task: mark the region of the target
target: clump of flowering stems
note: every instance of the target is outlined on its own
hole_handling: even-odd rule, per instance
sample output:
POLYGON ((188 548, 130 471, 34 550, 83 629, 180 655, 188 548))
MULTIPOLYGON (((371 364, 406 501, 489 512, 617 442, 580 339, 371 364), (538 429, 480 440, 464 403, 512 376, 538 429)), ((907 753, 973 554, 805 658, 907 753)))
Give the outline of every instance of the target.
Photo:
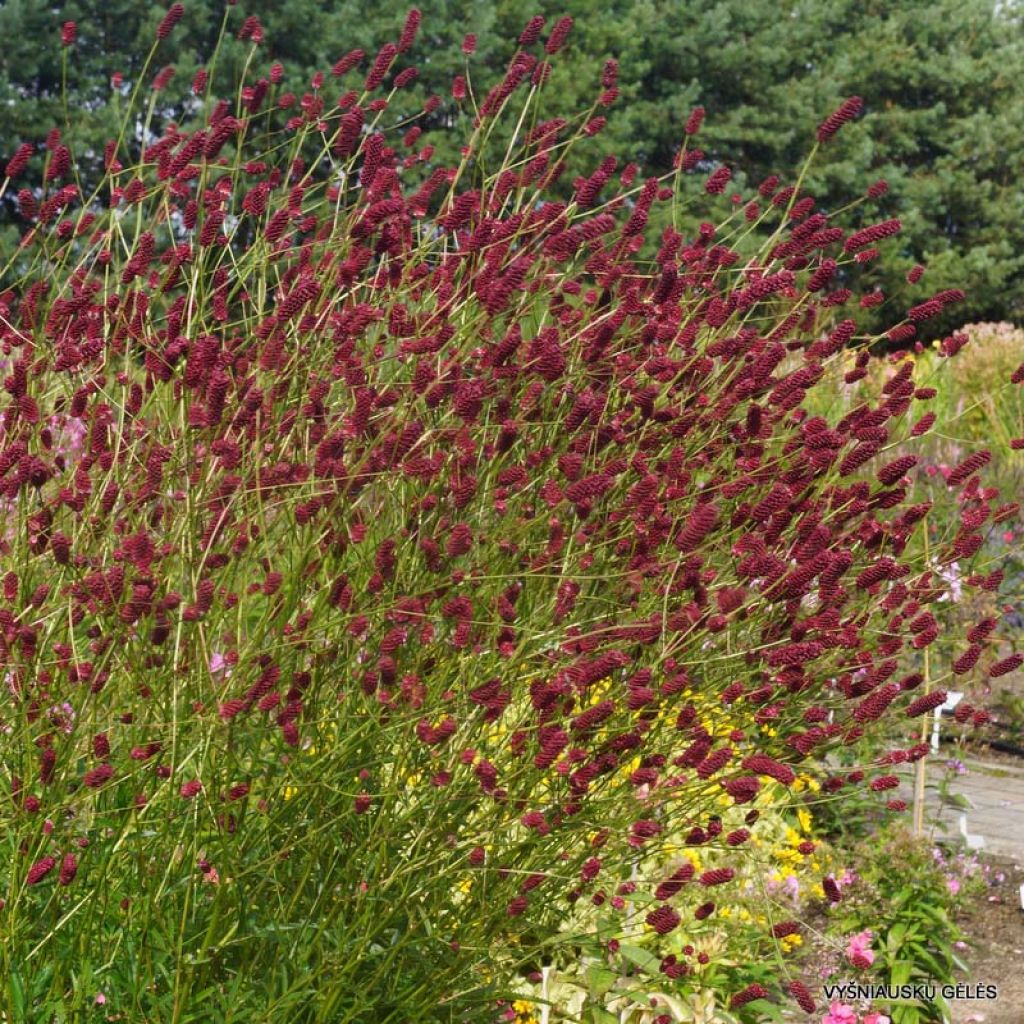
MULTIPOLYGON (((690 131, 668 179, 642 178, 595 153, 593 173, 553 199, 567 153, 601 130, 601 105, 614 99, 614 67, 607 67, 591 109, 573 118, 542 120, 547 62, 567 39, 569 20, 536 31, 489 91, 460 75, 451 105, 466 145, 458 167, 435 167, 410 126, 388 121, 388 100, 410 77, 417 20, 377 54, 344 56, 300 98, 281 96, 262 62, 260 23, 228 6, 224 26, 252 41, 251 78, 223 99, 199 76, 197 117, 131 147, 131 126, 157 117, 160 97, 141 79, 95 194, 79 193, 72 156, 52 131, 36 179, 17 164, 0 188, 17 189, 26 235, 4 268, 0 329, 6 363, 0 458, 2 496, 3 822, 16 852, 1 868, 5 1014, 91 999, 88 963, 127 1016, 182 1020, 200 1004, 282 1021, 477 1019, 574 902, 622 882, 670 830, 692 829, 709 869, 681 886, 645 926, 648 936, 715 926, 706 888, 730 884, 744 851, 708 825, 720 802, 749 803, 767 779, 785 784, 886 717, 931 707, 953 668, 902 672, 935 639, 929 610, 946 584, 911 556, 926 509, 908 508, 896 471, 866 480, 862 468, 913 433, 919 397, 907 372, 837 423, 802 411, 828 362, 858 344, 841 269, 899 229, 888 221, 850 236, 794 184, 771 183, 693 238, 666 228, 653 263, 638 259, 653 208, 703 202, 690 131), (719 743, 691 695, 704 707, 727 703, 745 727, 719 743)), ((971 517, 935 557, 966 563, 998 500, 968 457, 955 481, 971 517)), ((147 69, 182 14, 178 4, 159 30, 147 69)), ((752 991, 742 980, 726 996, 740 1013, 752 991)), ((886 771, 827 779, 831 792, 886 771)))

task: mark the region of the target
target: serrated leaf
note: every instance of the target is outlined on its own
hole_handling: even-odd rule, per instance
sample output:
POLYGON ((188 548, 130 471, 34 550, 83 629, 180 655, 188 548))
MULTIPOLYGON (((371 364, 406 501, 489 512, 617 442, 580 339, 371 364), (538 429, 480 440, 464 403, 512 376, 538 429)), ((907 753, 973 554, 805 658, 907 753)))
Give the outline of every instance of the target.
POLYGON ((612 988, 618 977, 617 973, 609 968, 595 965, 586 969, 585 975, 588 988, 593 998, 603 995, 612 988))
POLYGON ((660 961, 657 957, 645 948, 622 942, 619 947, 619 953, 627 960, 647 972, 657 975, 660 961))
POLYGON ((960 810, 968 810, 972 808, 970 801, 965 795, 957 793, 951 793, 943 795, 943 802, 955 807, 960 810))

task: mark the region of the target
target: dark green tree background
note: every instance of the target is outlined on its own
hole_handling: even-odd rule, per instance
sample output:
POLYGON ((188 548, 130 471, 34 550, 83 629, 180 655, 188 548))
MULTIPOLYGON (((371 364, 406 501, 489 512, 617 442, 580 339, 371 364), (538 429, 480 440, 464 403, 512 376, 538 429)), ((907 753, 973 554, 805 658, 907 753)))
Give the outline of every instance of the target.
MULTIPOLYGON (((1016 0, 611 0, 598 11, 590 0, 501 0, 491 4, 422 0, 423 24, 414 50, 405 57, 421 74, 388 115, 416 112, 431 93, 444 98, 421 140, 437 145, 437 162, 451 159, 461 140, 459 132, 429 131, 455 121, 450 82, 467 64, 459 48, 465 32, 476 32, 479 46, 467 63, 479 89, 488 87, 502 71, 529 16, 572 14, 577 24, 549 82, 552 115, 586 108, 600 90, 601 69, 607 56, 619 59, 622 96, 610 110, 608 127, 581 154, 572 173, 589 172, 606 151, 640 164, 642 175, 666 172, 680 143, 685 116, 696 103, 708 110, 698 141, 708 157, 689 189, 695 196, 707 167, 720 160, 734 168, 733 190, 747 197, 770 172, 792 183, 813 142, 816 125, 847 96, 863 96, 865 114, 822 150, 803 184, 825 212, 835 212, 879 177, 891 183, 887 196, 843 215, 848 227, 898 215, 905 225, 900 239, 886 245, 885 267, 865 269, 893 299, 884 315, 899 318, 898 304, 949 287, 963 287, 969 296, 947 319, 928 324, 933 336, 969 319, 1023 319, 1024 304, 1024 7, 1016 0), (929 268, 920 284, 909 290, 903 276, 918 261, 929 268)), ((96 178, 104 143, 114 132, 123 99, 109 82, 118 71, 129 88, 137 82, 165 5, 133 0, 79 0, 50 6, 37 0, 5 0, 0 10, 0 155, 4 164, 21 140, 41 143, 50 127, 62 127, 84 183, 96 178), (68 19, 79 23, 78 39, 62 63, 59 26, 68 19)), ((251 47, 234 38, 246 15, 257 14, 266 30, 252 72, 265 75, 272 60, 283 62, 286 76, 277 91, 307 92, 313 72, 328 68, 354 46, 372 53, 401 30, 407 6, 358 0, 251 0, 226 8, 222 0, 186 0, 186 15, 145 72, 150 80, 163 65, 174 64, 177 75, 160 100, 165 115, 182 116, 194 70, 212 52, 227 10, 227 40, 216 71, 222 89, 237 78, 251 47)), ((0 210, 0 250, 10 250, 19 229, 11 188, 0 210)), ((327 101, 361 81, 366 64, 341 83, 327 76, 327 101)))

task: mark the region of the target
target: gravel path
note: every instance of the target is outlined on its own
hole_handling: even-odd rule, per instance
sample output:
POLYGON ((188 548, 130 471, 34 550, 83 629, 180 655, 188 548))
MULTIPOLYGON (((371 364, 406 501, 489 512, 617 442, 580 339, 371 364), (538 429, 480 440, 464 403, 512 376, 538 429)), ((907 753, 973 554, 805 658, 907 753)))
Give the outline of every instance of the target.
MULTIPOLYGON (((969 966, 969 983, 997 985, 997 1000, 951 1000, 952 1024, 1024 1024, 1024 910, 1021 905, 1024 876, 1024 767, 965 760, 966 774, 955 777, 950 789, 970 801, 966 810, 942 804, 936 786, 945 773, 946 758, 940 754, 928 763, 926 797, 926 833, 934 838, 962 836, 964 829, 992 866, 993 883, 985 900, 963 925, 971 947, 963 954, 969 966)), ((900 796, 913 803, 913 774, 905 775, 900 796)))

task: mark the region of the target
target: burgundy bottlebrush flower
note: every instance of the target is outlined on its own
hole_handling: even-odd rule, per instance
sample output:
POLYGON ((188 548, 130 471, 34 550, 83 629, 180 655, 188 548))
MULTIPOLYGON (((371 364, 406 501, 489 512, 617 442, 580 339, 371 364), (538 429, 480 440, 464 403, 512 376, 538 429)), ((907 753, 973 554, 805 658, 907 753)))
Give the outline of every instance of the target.
POLYGON ((263 28, 259 18, 254 15, 246 16, 236 38, 242 41, 249 41, 257 45, 261 43, 263 39, 263 28))
POLYGON ((908 341, 914 338, 917 333, 916 327, 912 324, 901 324, 889 330, 886 335, 893 342, 900 343, 908 341))
POLYGON ((730 868, 716 868, 704 872, 699 879, 700 884, 709 887, 726 883, 732 880, 735 874, 734 870, 730 868))
POLYGON ((989 677, 996 678, 1008 674, 1024 664, 1024 655, 1018 654, 1013 654, 1006 658, 999 661, 992 665, 989 671, 989 677))
POLYGON ((466 56, 470 56, 475 52, 477 44, 477 35, 474 33, 467 33, 464 38, 461 47, 462 53, 466 56))
POLYGON ((535 15, 528 21, 519 38, 519 45, 524 48, 532 45, 538 41, 546 20, 542 15, 535 15))
POLYGON ((722 783, 723 788, 734 800, 738 804, 747 803, 754 799, 760 788, 759 780, 753 776, 746 776, 728 780, 722 783))
POLYGON ((985 618, 980 622, 970 628, 967 635, 968 643, 982 643, 995 628, 999 624, 992 618, 985 618))
POLYGON ((74 44, 77 36, 77 24, 73 21, 65 21, 62 26, 61 37, 62 46, 69 47, 74 44))
POLYGON ((331 73, 335 77, 341 77, 360 63, 365 57, 365 51, 357 48, 350 51, 333 65, 331 73))
POLYGON ((816 1004, 805 984, 798 980, 794 980, 789 983, 787 987, 788 991, 803 1011, 807 1013, 813 1013, 816 1009, 816 1004))
POLYGON ((932 412, 928 412, 915 423, 911 430, 911 436, 921 436, 929 431, 936 421, 936 414, 932 412))
POLYGON ((640 846, 649 839, 659 834, 663 830, 663 826, 657 822, 652 820, 639 820, 631 824, 629 841, 632 846, 640 846))
POLYGON ((159 92, 163 91, 174 77, 174 67, 169 64, 166 68, 162 68, 157 74, 153 81, 153 88, 154 92, 159 92))
POLYGON ((183 3, 173 3, 167 11, 158 26, 156 34, 158 40, 163 40, 167 38, 186 12, 183 3))
POLYGON ((887 775, 876 778, 869 784, 869 788, 874 791, 883 791, 899 787, 899 777, 892 775, 887 775))
POLYGON ((524 896, 516 896, 506 907, 506 912, 508 916, 514 917, 522 915, 526 910, 528 906, 528 899, 524 896))
POLYGON ((705 183, 705 191, 710 195, 718 195, 724 192, 732 176, 732 172, 730 168, 722 166, 715 170, 709 177, 705 183))
POLYGON ((904 455, 881 468, 875 476, 884 486, 890 486, 894 484, 918 462, 918 457, 913 455, 904 455))
POLYGON ((890 683, 866 696, 854 711, 853 716, 856 722, 864 723, 878 719, 902 690, 897 683, 890 683))
POLYGON ((787 921, 774 925, 771 929, 771 935, 776 938, 782 938, 791 935, 800 934, 801 930, 800 924, 795 921, 787 921))
POLYGON ((946 690, 938 690, 931 693, 922 695, 914 700, 906 709, 906 715, 909 717, 916 717, 931 711, 945 703, 947 696, 946 690))
POLYGON ((695 549, 714 528, 718 521, 718 508, 712 503, 702 503, 697 506, 688 518, 683 528, 676 537, 674 542, 676 547, 682 552, 687 552, 695 549))
POLYGON ((696 920, 703 920, 710 916, 714 912, 716 905, 714 902, 706 902, 695 909, 694 916, 696 920))
POLYGON ((946 479, 947 484, 952 487, 962 484, 973 474, 988 465, 992 458, 991 452, 986 449, 973 453, 951 471, 946 479))
POLYGON ((398 47, 392 43, 387 43, 382 46, 377 55, 364 83, 364 92, 371 92, 378 88, 386 76, 398 53, 398 47))
POLYGON ((658 935, 663 935, 675 929, 681 922, 681 916, 672 908, 666 905, 662 905, 650 911, 646 916, 646 923, 652 927, 658 935))
POLYGON ((700 763, 697 768, 697 776, 702 779, 707 779, 722 769, 729 761, 732 757, 733 752, 731 748, 727 747, 723 747, 711 754, 700 763))
POLYGON ((9 178, 14 179, 20 175, 28 164, 34 151, 33 145, 27 143, 21 143, 6 166, 5 175, 9 178))
POLYGON ((726 837, 726 841, 727 845, 734 847, 742 845, 749 839, 751 834, 749 830, 745 828, 741 828, 730 832, 726 837))
POLYGON ((68 853, 64 857, 61 863, 59 874, 59 884, 63 886, 69 886, 76 876, 78 868, 78 863, 77 859, 73 853, 68 853))
POLYGON ((245 699, 239 698, 234 698, 220 704, 218 708, 218 715, 224 721, 229 721, 245 710, 249 705, 245 699))
POLYGON ((668 900, 677 894, 682 888, 694 875, 694 869, 692 864, 687 863, 673 874, 670 878, 660 883, 655 892, 655 899, 662 901, 668 900))
POLYGON ((56 859, 51 856, 46 856, 35 862, 30 868, 26 877, 26 885, 35 885, 42 881, 52 870, 56 864, 56 859))
POLYGON ((371 794, 366 793, 359 793, 354 799, 354 809, 357 814, 364 814, 370 809, 372 802, 371 794))
POLYGON ((573 26, 573 17, 565 16, 560 19, 555 25, 545 44, 545 52, 549 55, 554 55, 563 47, 573 26))
POLYGON ((920 322, 934 317, 942 313, 943 305, 939 300, 933 298, 915 306, 908 310, 907 315, 910 319, 916 322, 920 322))
POLYGON ((850 253, 896 234, 903 228, 900 219, 891 219, 867 227, 849 236, 844 245, 844 251, 850 253))
POLYGON ((407 13, 397 48, 398 53, 403 53, 409 50, 413 46, 422 18, 420 10, 413 8, 407 13))
POLYGON ((769 994, 768 990, 758 983, 753 983, 731 997, 729 1003, 730 1009, 737 1009, 757 999, 766 998, 769 994))
POLYGON ((180 796, 185 799, 190 799, 196 796, 202 789, 202 785, 199 780, 193 779, 183 784, 180 788, 180 796))
POLYGON ((97 733, 93 739, 93 752, 95 759, 102 760, 109 756, 110 750, 109 740, 106 733, 97 733))
POLYGON ((759 775, 769 776, 784 785, 790 785, 795 779, 796 775, 791 767, 763 754, 755 754, 745 758, 742 763, 744 768, 759 775))
POLYGON ((695 134, 699 131, 704 119, 705 113, 705 107, 698 106, 693 108, 688 116, 684 126, 684 132, 687 136, 691 136, 695 134))
POLYGON ((105 763, 96 767, 85 773, 82 781, 85 786, 91 788, 98 788, 105 784, 113 775, 113 769, 111 765, 105 763))
POLYGON ((817 130, 817 139, 820 144, 826 142, 836 134, 842 126, 855 118, 863 110, 863 100, 858 96, 853 96, 844 101, 839 108, 827 117, 817 130))

